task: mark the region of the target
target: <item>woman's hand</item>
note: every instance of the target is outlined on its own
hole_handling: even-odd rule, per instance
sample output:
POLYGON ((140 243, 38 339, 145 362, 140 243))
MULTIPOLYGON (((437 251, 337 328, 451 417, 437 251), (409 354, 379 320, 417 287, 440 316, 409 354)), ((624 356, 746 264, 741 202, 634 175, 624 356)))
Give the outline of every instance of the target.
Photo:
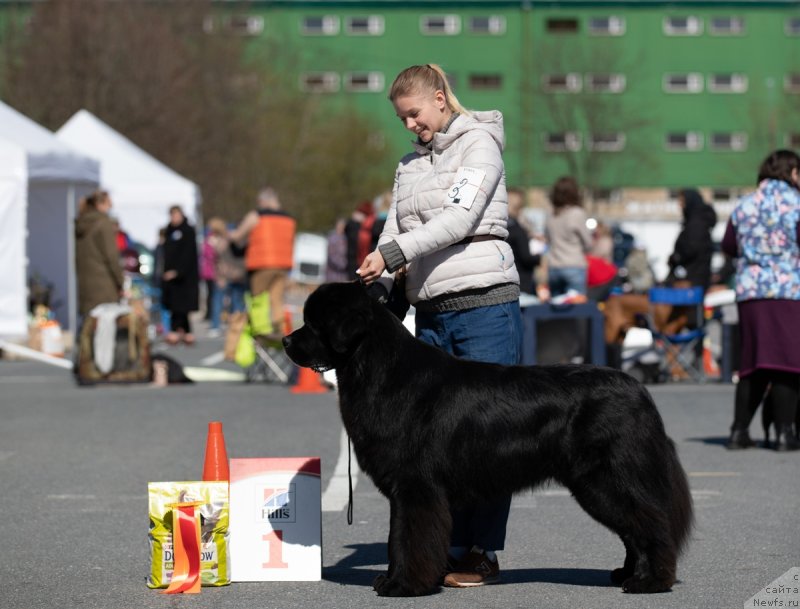
POLYGON ((364 282, 368 285, 372 283, 380 277, 386 267, 385 262, 379 250, 375 250, 365 258, 361 266, 356 272, 364 282))
POLYGON ((163 273, 162 279, 165 281, 171 281, 176 278, 178 274, 177 271, 173 270, 169 270, 163 273))

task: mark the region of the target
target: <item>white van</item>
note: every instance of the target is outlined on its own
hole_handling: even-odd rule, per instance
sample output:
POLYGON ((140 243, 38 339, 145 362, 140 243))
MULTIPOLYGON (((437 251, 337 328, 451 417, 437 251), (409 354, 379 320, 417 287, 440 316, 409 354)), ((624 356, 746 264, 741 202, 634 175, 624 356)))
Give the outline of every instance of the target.
POLYGON ((295 238, 294 249, 294 262, 291 274, 291 279, 299 283, 320 284, 324 282, 327 257, 327 240, 325 236, 311 233, 298 233, 295 238))

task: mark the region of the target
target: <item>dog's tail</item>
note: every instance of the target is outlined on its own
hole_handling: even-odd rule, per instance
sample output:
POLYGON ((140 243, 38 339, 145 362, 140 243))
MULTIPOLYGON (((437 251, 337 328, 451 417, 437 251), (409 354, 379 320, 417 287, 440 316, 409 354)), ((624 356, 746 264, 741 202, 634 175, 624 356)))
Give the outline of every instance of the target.
POLYGON ((671 439, 667 438, 668 450, 670 457, 668 461, 668 482, 671 492, 671 508, 668 512, 669 524, 673 543, 678 555, 682 552, 690 535, 694 522, 693 506, 688 479, 678 458, 674 443, 671 439))

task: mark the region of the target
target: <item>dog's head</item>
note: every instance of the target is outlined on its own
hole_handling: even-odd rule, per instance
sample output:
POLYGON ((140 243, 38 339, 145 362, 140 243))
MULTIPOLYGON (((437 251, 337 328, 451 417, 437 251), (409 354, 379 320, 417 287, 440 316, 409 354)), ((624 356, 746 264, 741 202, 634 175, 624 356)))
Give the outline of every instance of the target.
POLYGON ((303 314, 304 320, 303 326, 283 339, 283 346, 290 359, 300 366, 322 371, 337 368, 345 362, 369 331, 373 318, 373 302, 362 285, 356 282, 324 284, 312 293, 306 301, 303 314))

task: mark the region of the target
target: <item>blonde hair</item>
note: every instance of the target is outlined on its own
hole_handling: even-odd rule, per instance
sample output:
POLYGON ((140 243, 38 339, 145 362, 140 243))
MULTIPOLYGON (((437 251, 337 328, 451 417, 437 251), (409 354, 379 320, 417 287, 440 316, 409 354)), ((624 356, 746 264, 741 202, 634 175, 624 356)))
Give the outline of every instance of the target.
POLYGON ((429 93, 434 94, 438 89, 444 93, 447 106, 453 112, 467 115, 471 113, 461 105, 451 88, 445 73, 439 65, 435 64, 414 65, 401 71, 395 79, 390 89, 388 99, 393 102, 400 97, 429 93))
POLYGON ((212 234, 221 235, 226 235, 226 225, 224 220, 218 217, 212 217, 207 224, 209 230, 212 234))

